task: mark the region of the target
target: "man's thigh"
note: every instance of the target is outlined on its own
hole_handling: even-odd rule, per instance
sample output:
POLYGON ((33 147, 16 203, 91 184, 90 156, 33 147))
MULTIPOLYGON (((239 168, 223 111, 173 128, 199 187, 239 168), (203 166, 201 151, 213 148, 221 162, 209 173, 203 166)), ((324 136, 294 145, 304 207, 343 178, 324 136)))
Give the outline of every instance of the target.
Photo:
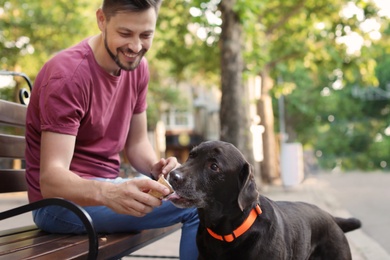
MULTIPOLYGON (((104 206, 97 206, 83 207, 91 216, 96 232, 103 233, 129 232, 169 226, 178 223, 182 223, 195 218, 196 214, 196 209, 182 209, 176 208, 170 201, 164 201, 161 206, 156 208, 150 213, 143 217, 136 217, 123 214, 119 214, 104 206)), ((35 211, 33 212, 34 220, 38 227, 48 232, 57 233, 85 233, 86 231, 82 222, 74 213, 67 209, 59 206, 49 206, 35 211)))
POLYGON ((143 217, 137 217, 116 213, 110 209, 102 206, 92 207, 85 207, 84 209, 90 214, 97 232, 105 232, 109 233, 124 232, 128 232, 164 227, 183 222, 191 218, 191 215, 196 214, 196 209, 182 209, 175 207, 170 201, 164 201, 161 206, 156 208, 150 213, 143 217))

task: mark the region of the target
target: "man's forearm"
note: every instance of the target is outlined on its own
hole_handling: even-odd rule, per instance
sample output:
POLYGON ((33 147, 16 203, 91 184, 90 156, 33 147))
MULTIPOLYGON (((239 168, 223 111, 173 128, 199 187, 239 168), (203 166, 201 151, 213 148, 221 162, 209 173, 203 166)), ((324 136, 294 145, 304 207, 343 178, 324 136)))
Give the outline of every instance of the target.
POLYGON ((72 201, 82 206, 89 206, 104 205, 104 199, 102 196, 102 190, 108 186, 112 185, 111 183, 101 182, 93 180, 81 178, 81 177, 70 171, 62 168, 52 169, 41 176, 40 183, 42 196, 45 198, 54 197, 61 197, 72 201))

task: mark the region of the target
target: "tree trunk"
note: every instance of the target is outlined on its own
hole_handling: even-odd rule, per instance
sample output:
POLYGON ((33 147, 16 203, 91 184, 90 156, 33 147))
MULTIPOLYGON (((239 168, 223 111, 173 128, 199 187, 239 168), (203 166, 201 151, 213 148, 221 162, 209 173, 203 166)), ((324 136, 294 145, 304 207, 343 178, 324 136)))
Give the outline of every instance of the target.
POLYGON ((222 94, 220 112, 221 131, 220 136, 221 140, 229 142, 235 145, 245 156, 249 163, 254 164, 252 142, 252 138, 250 130, 250 122, 248 110, 248 99, 245 87, 242 81, 243 62, 242 53, 242 27, 237 14, 233 10, 234 5, 236 4, 236 0, 222 0, 219 6, 222 14, 222 31, 220 40, 221 54, 221 82, 222 94))
POLYGON ((269 74, 269 70, 266 66, 260 74, 262 81, 262 88, 261 97, 258 103, 258 112, 260 116, 261 120, 261 124, 263 125, 265 130, 263 134, 263 149, 264 159, 261 163, 261 171, 262 181, 265 183, 271 183, 280 176, 279 171, 278 149, 274 129, 274 116, 272 102, 272 98, 270 92, 274 84, 272 79, 269 74))

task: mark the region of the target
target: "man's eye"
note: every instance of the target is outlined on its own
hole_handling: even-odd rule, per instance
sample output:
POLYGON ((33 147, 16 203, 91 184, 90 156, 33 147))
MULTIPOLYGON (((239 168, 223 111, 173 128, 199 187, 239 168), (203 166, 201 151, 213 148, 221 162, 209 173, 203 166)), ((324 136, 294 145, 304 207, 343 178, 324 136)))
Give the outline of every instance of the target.
POLYGON ((145 39, 148 39, 152 37, 154 35, 152 34, 143 34, 141 37, 145 39))
POLYGON ((214 171, 219 172, 219 168, 217 164, 213 163, 210 165, 210 169, 214 171))

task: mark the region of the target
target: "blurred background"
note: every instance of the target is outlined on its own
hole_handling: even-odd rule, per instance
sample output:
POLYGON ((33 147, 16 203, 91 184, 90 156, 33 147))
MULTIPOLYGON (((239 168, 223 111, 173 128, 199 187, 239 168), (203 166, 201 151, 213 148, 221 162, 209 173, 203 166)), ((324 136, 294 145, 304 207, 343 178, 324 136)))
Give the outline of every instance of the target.
MULTIPOLYGON (((375 171, 388 172, 390 168, 390 0, 258 0, 225 1, 215 0, 164 0, 160 12, 153 46, 147 55, 151 72, 148 101, 148 129, 159 156, 177 156, 180 162, 185 161, 189 150, 202 141, 219 139, 233 143, 240 149, 254 167, 257 181, 265 185, 281 181, 286 185, 300 183, 307 174, 319 171, 341 172, 356 171, 370 172, 375 171)), ((20 89, 29 89, 23 77, 5 75, 10 72, 24 73, 33 82, 43 63, 58 52, 92 35, 99 33, 94 13, 101 4, 101 0, 55 1, 25 0, 0 0, 0 71, 0 99, 16 101, 20 89)), ((124 172, 129 169, 124 160, 124 172)))

